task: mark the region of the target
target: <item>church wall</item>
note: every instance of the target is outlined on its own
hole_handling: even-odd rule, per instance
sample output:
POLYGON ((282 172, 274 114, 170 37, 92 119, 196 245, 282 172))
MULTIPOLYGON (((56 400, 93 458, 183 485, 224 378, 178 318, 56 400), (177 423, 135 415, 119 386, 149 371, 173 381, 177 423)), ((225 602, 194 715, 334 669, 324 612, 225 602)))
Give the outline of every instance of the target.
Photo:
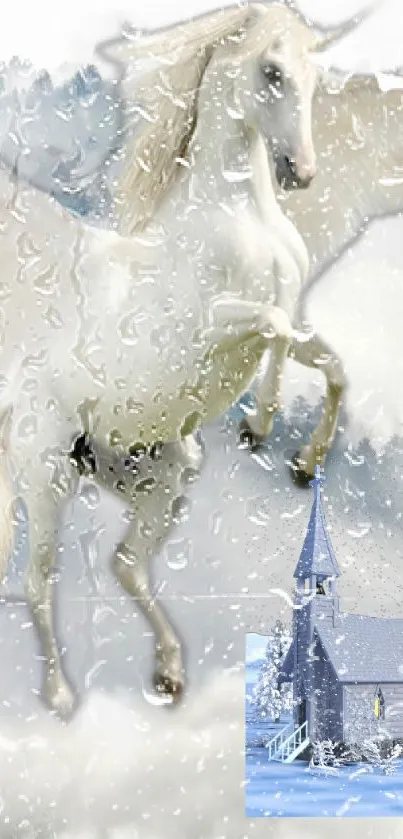
POLYGON ((314 671, 315 675, 314 688, 312 693, 311 740, 323 740, 330 739, 334 741, 341 741, 343 733, 342 718, 342 687, 338 681, 333 670, 319 641, 317 641, 315 649, 315 660, 314 671))
POLYGON ((403 683, 394 685, 392 684, 381 685, 385 701, 385 719, 383 724, 393 739, 401 739, 403 742, 403 683))
POLYGON ((361 685, 345 685, 343 689, 344 723, 343 740, 347 743, 359 743, 366 739, 371 739, 381 736, 394 740, 403 739, 403 684, 399 685, 377 683, 361 685), (378 687, 381 688, 385 701, 385 719, 379 720, 375 717, 374 709, 375 695, 378 687))
POLYGON ((312 636, 311 609, 309 601, 303 605, 302 608, 294 612, 294 634, 296 658, 294 672, 294 701, 298 703, 294 710, 294 720, 296 725, 300 725, 301 702, 305 700, 306 704, 305 709, 305 719, 307 719, 310 727, 311 705, 310 698, 312 694, 311 683, 312 666, 306 651, 310 648, 312 636))
MULTIPOLYGON (((297 658, 295 669, 294 700, 306 699, 306 718, 308 722, 308 732, 311 740, 333 739, 342 740, 342 691, 333 669, 327 660, 326 654, 318 639, 315 652, 312 657, 312 644, 314 636, 314 625, 329 621, 333 626, 334 613, 338 608, 338 597, 328 597, 320 595, 306 600, 301 609, 294 612, 294 634, 297 658)), ((300 724, 300 710, 297 706, 294 711, 294 720, 296 725, 300 724)))

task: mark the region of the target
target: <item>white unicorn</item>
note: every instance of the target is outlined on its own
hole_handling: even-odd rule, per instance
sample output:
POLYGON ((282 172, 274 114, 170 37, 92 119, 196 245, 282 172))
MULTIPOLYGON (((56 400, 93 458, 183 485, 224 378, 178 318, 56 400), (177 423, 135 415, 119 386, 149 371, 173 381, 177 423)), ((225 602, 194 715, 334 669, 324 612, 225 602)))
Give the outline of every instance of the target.
MULTIPOLYGON (((303 235, 310 259, 309 279, 300 298, 299 321, 304 322, 303 304, 308 290, 321 276, 326 266, 342 252, 348 244, 363 232, 373 218, 403 211, 402 166, 403 130, 402 78, 389 79, 393 86, 385 92, 377 76, 356 76, 345 79, 333 71, 321 77, 313 99, 313 134, 318 163, 318 171, 308 190, 282 191, 281 198, 285 213, 303 235)), ((132 477, 138 527, 135 544, 138 567, 143 575, 145 590, 149 591, 148 564, 172 526, 172 505, 184 489, 183 476, 198 468, 202 462, 202 448, 195 436, 190 435, 178 443, 163 447, 160 464, 143 461, 138 476, 132 477), (148 480, 149 493, 144 497, 142 489, 145 476, 148 480)), ((335 352, 318 336, 311 335, 306 342, 293 342, 290 353, 294 351, 298 360, 323 372, 328 383, 322 420, 309 445, 295 459, 298 466, 298 476, 303 480, 313 472, 315 462, 322 462, 334 436, 340 403, 346 384, 342 365, 335 352), (322 443, 320 451, 313 445, 319 436, 322 443)), ((138 80, 129 73, 123 82, 129 107, 134 105, 138 80)), ((256 388, 257 403, 267 398, 265 377, 256 388)), ((340 37, 350 24, 327 38, 340 37)), ((246 419, 243 430, 251 431, 246 419)), ((260 427, 256 436, 260 441, 262 432, 260 427)), ((104 470, 109 461, 105 452, 104 470)), ((123 41, 126 51, 133 48, 123 41)))
MULTIPOLYGON (((304 484, 311 479, 316 462, 323 464, 335 435, 340 407, 347 385, 342 363, 334 349, 307 324, 304 308, 309 291, 320 279, 326 269, 368 226, 372 219, 395 214, 403 211, 403 78, 384 74, 344 78, 333 70, 321 78, 313 103, 313 135, 318 164, 318 173, 307 191, 295 191, 282 196, 282 208, 302 236, 308 251, 310 265, 308 281, 299 300, 299 313, 295 322, 307 331, 308 341, 293 341, 288 354, 300 363, 320 370, 326 379, 326 391, 321 419, 308 442, 293 458, 293 470, 296 477, 304 484)), ((256 387, 256 414, 246 416, 242 425, 251 445, 259 444, 264 436, 264 402, 270 402, 270 380, 263 374, 256 387)))
MULTIPOLYGON (((303 309, 306 292, 327 264, 341 251, 342 247, 360 232, 370 216, 397 211, 403 204, 399 191, 387 177, 385 167, 391 172, 399 158, 400 136, 396 128, 396 114, 400 108, 400 93, 396 90, 383 95, 375 76, 356 76, 347 80, 333 70, 327 74, 321 73, 315 92, 313 106, 314 147, 320 158, 319 170, 309 190, 285 190, 280 177, 281 191, 276 194, 286 214, 301 234, 309 255, 309 280, 301 290, 297 315, 293 322, 307 333, 304 341, 301 334, 289 344, 288 355, 303 365, 320 369, 326 378, 326 392, 322 416, 308 443, 293 459, 292 473, 303 485, 313 479, 315 464, 323 464, 334 440, 340 407, 347 384, 342 363, 333 349, 307 324, 303 309), (362 187, 364 171, 373 179, 371 189, 362 187), (389 110, 391 117, 387 123, 381 117, 389 110), (349 178, 339 177, 348 168, 349 178), (360 128, 364 122, 365 132, 360 128)), ((144 114, 144 103, 157 110, 163 122, 165 117, 161 110, 160 88, 148 84, 149 76, 142 85, 135 63, 145 55, 137 46, 140 32, 129 33, 125 37, 107 42, 96 50, 103 59, 116 60, 129 118, 144 114), (129 62, 130 71, 123 74, 121 60, 129 62)), ((273 353, 265 355, 255 390, 255 411, 249 411, 241 425, 241 438, 253 448, 263 442, 271 433, 275 411, 279 406, 279 359, 273 353)), ((126 167, 115 194, 118 204, 115 208, 116 229, 127 234, 134 228, 130 217, 134 206, 124 198, 121 202, 122 180, 126 195, 144 192, 148 200, 155 185, 154 172, 159 166, 163 177, 164 162, 156 143, 149 171, 133 165, 130 142, 125 149, 126 167)), ((373 11, 371 6, 359 16, 347 21, 328 34, 320 35, 317 39, 321 51, 344 36, 373 11)), ((254 159, 254 168, 268 184, 268 161, 254 159)), ((180 44, 189 24, 174 28, 180 44)), ((153 137, 153 128, 143 134, 145 144, 153 137)), ((169 85, 175 87, 175 77, 169 76, 169 85)), ((193 451, 195 443, 188 442, 193 451)))
MULTIPOLYGON (((302 239, 277 204, 271 178, 271 162, 279 184, 288 189, 308 186, 317 170, 311 132, 311 106, 318 72, 309 54, 322 46, 321 40, 288 7, 252 5, 211 14, 141 41, 126 39, 127 58, 145 55, 161 64, 146 72, 141 93, 146 127, 132 141, 119 188, 121 217, 127 236, 88 227, 34 187, 17 183, 3 170, 0 174, 0 222, 2 234, 1 343, 3 361, 1 431, 1 556, 5 567, 13 540, 14 481, 29 513, 30 559, 26 588, 45 657, 44 694, 51 706, 63 714, 71 711, 74 697, 63 672, 53 628, 51 590, 60 512, 66 496, 77 489, 77 462, 96 470, 95 479, 131 501, 128 485, 114 474, 114 464, 104 465, 106 447, 112 446, 117 456, 146 444, 173 443, 224 412, 245 391, 270 346, 270 401, 264 404, 266 430, 279 403, 283 365, 296 336, 292 323, 308 273, 308 257, 302 239), (99 463, 93 462, 89 439, 99 463)), ((179 698, 184 678, 180 642, 149 590, 148 570, 139 557, 137 522, 132 523, 113 560, 116 576, 148 616, 156 636, 156 689, 179 698)), ((143 481, 143 493, 151 490, 143 481)))

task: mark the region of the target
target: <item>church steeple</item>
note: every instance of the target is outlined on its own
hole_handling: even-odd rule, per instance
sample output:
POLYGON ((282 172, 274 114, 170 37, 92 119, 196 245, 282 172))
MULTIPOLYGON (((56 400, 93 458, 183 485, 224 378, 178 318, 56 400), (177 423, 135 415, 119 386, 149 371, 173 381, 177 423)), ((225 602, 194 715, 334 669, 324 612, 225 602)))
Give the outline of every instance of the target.
POLYGON ((317 593, 322 593, 323 583, 326 579, 340 577, 340 572, 332 545, 328 534, 325 516, 321 501, 321 486, 325 479, 321 472, 320 466, 316 466, 314 479, 309 483, 314 489, 314 499, 303 547, 294 574, 298 582, 298 590, 307 589, 307 581, 309 581, 308 589, 312 592, 316 589, 317 593))

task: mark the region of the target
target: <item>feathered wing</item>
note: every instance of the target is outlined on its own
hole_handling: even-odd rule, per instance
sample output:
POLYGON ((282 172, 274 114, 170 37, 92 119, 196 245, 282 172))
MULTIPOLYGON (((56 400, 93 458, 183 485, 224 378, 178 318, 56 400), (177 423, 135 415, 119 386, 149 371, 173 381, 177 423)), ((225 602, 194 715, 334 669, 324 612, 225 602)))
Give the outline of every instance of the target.
POLYGON ((323 272, 364 229, 371 218, 403 209, 403 183, 398 178, 394 187, 389 177, 397 165, 396 153, 403 148, 403 90, 396 89, 382 93, 375 76, 355 76, 343 84, 334 77, 333 83, 319 87, 313 105, 313 130, 318 166, 317 174, 306 191, 299 190, 279 197, 281 205, 304 239, 310 255, 310 274, 306 292, 323 272))

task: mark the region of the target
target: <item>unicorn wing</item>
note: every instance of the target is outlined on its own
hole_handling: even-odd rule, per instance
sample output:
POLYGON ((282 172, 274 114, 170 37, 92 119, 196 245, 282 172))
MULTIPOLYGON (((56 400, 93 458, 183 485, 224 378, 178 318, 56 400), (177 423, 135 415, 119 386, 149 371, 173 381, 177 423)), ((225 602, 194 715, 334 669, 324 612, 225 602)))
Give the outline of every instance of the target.
POLYGON ((381 176, 388 168, 393 169, 393 158, 391 142, 391 129, 402 132, 402 89, 392 89, 384 93, 376 76, 351 76, 347 78, 333 72, 318 89, 313 104, 313 135, 317 155, 318 171, 309 188, 304 191, 299 190, 282 197, 281 203, 286 213, 304 238, 310 256, 310 273, 304 296, 322 274, 364 230, 371 219, 391 211, 387 204, 387 199, 381 176), (376 127, 376 143, 368 144, 368 126, 376 127))

